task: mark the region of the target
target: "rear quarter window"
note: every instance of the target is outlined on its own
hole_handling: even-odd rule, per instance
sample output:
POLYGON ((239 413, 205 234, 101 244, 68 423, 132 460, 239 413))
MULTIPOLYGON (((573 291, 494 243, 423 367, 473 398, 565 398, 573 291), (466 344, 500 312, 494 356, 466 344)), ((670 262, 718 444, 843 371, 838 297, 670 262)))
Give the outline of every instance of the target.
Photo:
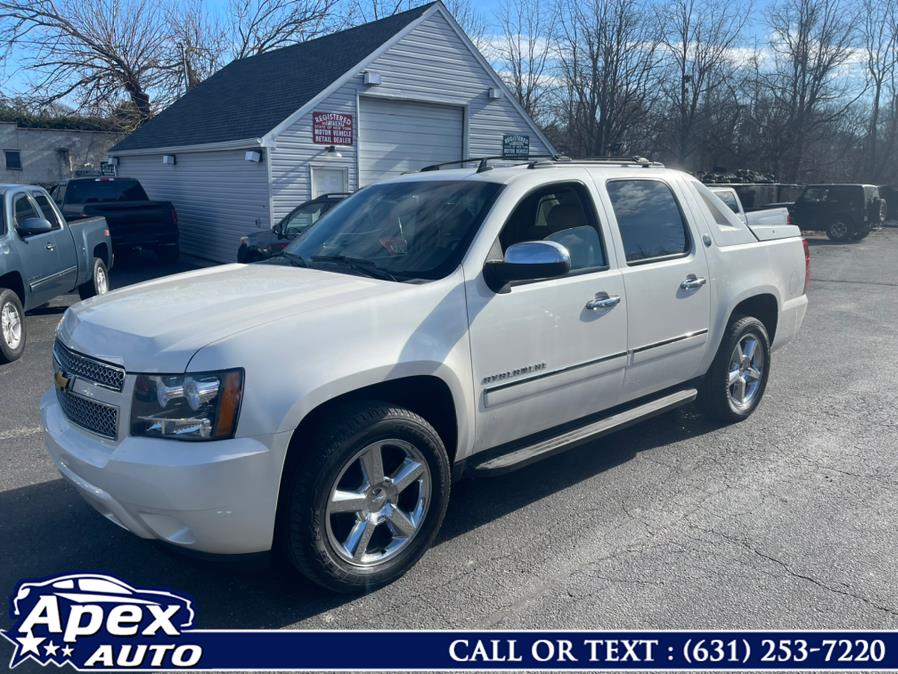
POLYGON ((691 242, 686 223, 679 205, 670 187, 660 180, 646 179, 618 179, 607 181, 606 186, 624 245, 627 263, 638 264, 660 259, 686 255, 690 250, 691 242))

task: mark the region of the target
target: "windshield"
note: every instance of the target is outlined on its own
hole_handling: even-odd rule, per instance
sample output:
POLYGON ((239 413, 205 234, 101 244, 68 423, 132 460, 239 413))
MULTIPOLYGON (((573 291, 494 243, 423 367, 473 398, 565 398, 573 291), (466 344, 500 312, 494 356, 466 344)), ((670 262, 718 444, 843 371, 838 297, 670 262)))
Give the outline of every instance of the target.
POLYGON ((280 226, 283 233, 292 237, 296 236, 312 225, 328 210, 331 205, 327 202, 308 202, 296 208, 281 221, 280 226))
POLYGON ((99 179, 94 181, 79 181, 69 183, 65 200, 69 203, 80 204, 98 202, 134 201, 143 201, 149 199, 140 184, 135 180, 107 180, 99 179))
POLYGON ((337 206, 315 227, 308 230, 286 248, 287 256, 309 265, 346 263, 348 259, 362 261, 398 278, 438 279, 450 273, 459 263, 478 228, 502 187, 495 183, 467 181, 421 181, 372 185, 360 191, 337 206))

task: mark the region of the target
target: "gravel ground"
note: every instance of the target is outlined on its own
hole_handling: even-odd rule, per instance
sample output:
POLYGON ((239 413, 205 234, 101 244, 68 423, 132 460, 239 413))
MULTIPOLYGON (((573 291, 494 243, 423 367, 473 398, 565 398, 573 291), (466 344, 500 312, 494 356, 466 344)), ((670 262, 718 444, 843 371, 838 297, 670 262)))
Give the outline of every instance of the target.
MULTIPOLYGON (((720 427, 688 407, 506 476, 457 483, 443 530, 433 548, 409 574, 390 586, 362 597, 334 596, 286 572, 270 570, 264 562, 225 563, 191 558, 131 536, 100 517, 59 477, 40 443, 38 399, 50 380, 50 349, 55 325, 74 296, 66 296, 27 317, 31 340, 23 360, 0 368, 0 594, 11 593, 19 579, 82 570, 100 570, 119 575, 135 585, 165 586, 194 596, 199 627, 330 628, 898 628, 898 439, 898 390, 890 373, 898 372, 898 230, 885 229, 852 246, 811 239, 813 279, 808 316, 798 341, 776 354, 766 398, 754 417, 741 425, 720 427)), ((149 261, 131 260, 119 265, 112 278, 118 287, 158 271, 149 261)), ((10 653, 4 641, 0 659, 10 653)))

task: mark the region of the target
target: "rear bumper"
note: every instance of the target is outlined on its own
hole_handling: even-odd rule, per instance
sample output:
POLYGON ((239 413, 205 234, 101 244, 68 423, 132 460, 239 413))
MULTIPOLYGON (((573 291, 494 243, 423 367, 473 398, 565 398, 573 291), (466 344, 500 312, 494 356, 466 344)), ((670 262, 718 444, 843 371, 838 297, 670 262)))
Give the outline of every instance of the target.
POLYGON ((86 501, 109 520, 143 538, 160 540, 195 551, 220 554, 242 554, 268 551, 272 545, 281 471, 290 437, 289 433, 204 443, 189 443, 157 439, 128 437, 118 442, 105 441, 70 423, 63 413, 51 388, 40 402, 46 448, 62 476, 75 487, 86 501))

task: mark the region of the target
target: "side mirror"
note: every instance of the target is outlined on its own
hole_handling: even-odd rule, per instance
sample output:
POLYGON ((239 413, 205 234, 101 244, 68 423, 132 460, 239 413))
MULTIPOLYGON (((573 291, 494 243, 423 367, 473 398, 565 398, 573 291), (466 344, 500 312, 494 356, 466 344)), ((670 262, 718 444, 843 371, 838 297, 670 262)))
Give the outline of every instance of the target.
POLYGON ((272 228, 272 232, 274 233, 277 238, 283 238, 283 231, 281 226, 281 222, 275 224, 272 228))
POLYGON ((498 293, 507 291, 507 285, 515 281, 534 280, 560 277, 565 275, 572 269, 569 251, 561 244, 550 241, 531 241, 514 244, 507 249, 503 260, 488 261, 484 268, 484 278, 487 284, 493 291, 498 293))
POLYGON ((17 228, 18 233, 23 237, 28 237, 47 233, 53 230, 53 226, 49 221, 43 218, 35 217, 31 217, 24 220, 17 228))

